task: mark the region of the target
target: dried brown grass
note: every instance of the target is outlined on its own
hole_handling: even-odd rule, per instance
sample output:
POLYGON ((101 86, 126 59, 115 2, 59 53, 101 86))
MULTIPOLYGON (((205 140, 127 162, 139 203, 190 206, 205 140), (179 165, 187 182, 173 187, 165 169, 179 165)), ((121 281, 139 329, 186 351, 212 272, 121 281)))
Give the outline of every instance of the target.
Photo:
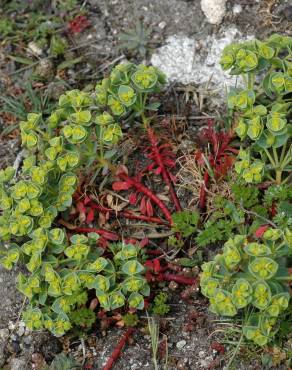
MULTIPOLYGON (((179 168, 178 172, 176 176, 177 180, 178 195, 182 196, 185 191, 186 190, 193 195, 188 203, 187 207, 191 209, 197 206, 199 202, 199 196, 201 187, 204 183, 203 179, 203 175, 205 168, 199 165, 195 159, 193 154, 186 154, 177 159, 177 163, 179 168)), ((214 178, 210 178, 209 186, 206 190, 207 196, 206 211, 207 216, 215 210, 215 197, 219 196, 232 200, 232 195, 231 186, 235 179, 235 175, 230 175, 233 177, 230 179, 221 179, 215 180, 214 178)))

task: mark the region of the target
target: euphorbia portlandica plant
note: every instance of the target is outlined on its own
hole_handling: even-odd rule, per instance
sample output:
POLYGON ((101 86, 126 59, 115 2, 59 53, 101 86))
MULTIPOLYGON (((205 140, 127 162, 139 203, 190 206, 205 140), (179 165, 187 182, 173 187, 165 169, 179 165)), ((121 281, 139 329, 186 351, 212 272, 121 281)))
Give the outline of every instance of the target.
POLYGON ((238 314, 241 310, 245 319, 243 325, 243 333, 247 339, 254 341, 257 345, 264 345, 273 337, 278 317, 288 306, 290 295, 287 283, 292 278, 285 266, 285 257, 292 254, 292 245, 290 231, 271 228, 265 231, 262 242, 249 242, 245 235, 238 235, 226 242, 223 249, 223 253, 215 256, 214 260, 202 265, 201 284, 202 293, 210 299, 210 310, 219 315, 232 317, 238 314))
POLYGON ((71 328, 70 315, 86 305, 89 289, 95 290, 100 306, 106 310, 111 310, 126 305, 131 308, 142 309, 144 305, 144 296, 149 294, 149 287, 144 277, 144 267, 139 261, 141 253, 139 247, 122 243, 110 246, 111 252, 103 257, 103 249, 97 248, 98 235, 91 233, 87 236, 77 234, 68 237, 62 228, 57 227, 55 221, 59 213, 68 210, 72 203, 72 197, 78 186, 78 174, 87 170, 92 171, 93 164, 100 169, 108 166, 108 162, 115 153, 114 146, 122 136, 121 126, 116 122, 122 116, 126 118, 131 114, 138 115, 156 107, 147 102, 148 94, 158 90, 164 80, 162 74, 154 67, 138 66, 129 63, 117 66, 109 77, 96 86, 95 92, 91 94, 77 90, 70 91, 60 97, 59 106, 44 123, 40 114, 29 113, 26 121, 20 123, 22 144, 26 154, 19 176, 16 178, 13 168, 9 167, 0 171, 0 226, 1 264, 10 270, 19 259, 26 264, 29 275, 18 274, 17 287, 30 301, 30 307, 24 312, 23 317, 28 327, 32 329, 46 328, 59 337, 71 328))
POLYGON ((156 68, 151 66, 139 65, 137 66, 131 63, 124 63, 115 67, 108 78, 103 79, 101 83, 96 86, 96 93, 97 103, 117 119, 118 118, 126 118, 131 115, 135 117, 141 117, 145 126, 148 127, 148 120, 145 115, 146 110, 155 111, 159 107, 159 103, 155 102, 149 102, 150 94, 160 92, 165 82, 165 76, 156 68))
POLYGON ((278 184, 287 181, 292 169, 292 153, 291 142, 292 130, 291 119, 292 65, 292 38, 287 36, 273 35, 264 42, 256 40, 230 45, 225 48, 221 60, 221 65, 224 70, 231 70, 229 74, 242 76, 245 87, 231 88, 228 97, 228 107, 235 113, 234 117, 236 121, 236 132, 243 142, 243 148, 240 152, 235 167, 237 173, 248 183, 256 183, 266 179, 272 180, 278 184))

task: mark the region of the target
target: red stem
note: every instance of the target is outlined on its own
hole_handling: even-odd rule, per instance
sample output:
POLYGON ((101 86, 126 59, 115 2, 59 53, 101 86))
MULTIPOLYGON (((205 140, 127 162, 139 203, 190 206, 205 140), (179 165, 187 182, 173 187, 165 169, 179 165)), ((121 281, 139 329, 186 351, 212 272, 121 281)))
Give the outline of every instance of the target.
POLYGON ((102 369, 103 370, 110 370, 121 354, 121 352, 127 341, 130 337, 132 334, 134 330, 133 328, 128 328, 127 330, 122 336, 116 347, 112 353, 106 364, 102 369))
POLYGON ((125 217, 125 218, 132 219, 141 220, 149 222, 163 225, 167 226, 167 223, 159 218, 142 215, 137 215, 129 211, 116 211, 112 209, 106 208, 102 206, 95 204, 90 204, 90 207, 94 209, 97 209, 98 211, 106 213, 106 212, 113 213, 117 213, 125 217))
POLYGON ((75 232, 84 233, 92 233, 90 232, 96 233, 108 240, 117 241, 119 238, 119 236, 115 233, 102 229, 93 228, 87 227, 78 227, 74 229, 75 232))
POLYGON ((160 277, 165 281, 174 281, 181 284, 189 285, 193 285, 197 283, 197 278, 189 278, 181 275, 177 275, 169 273, 163 273, 165 274, 160 274, 159 277, 160 277))
POLYGON ((152 191, 142 184, 133 178, 129 177, 128 175, 124 173, 120 173, 118 176, 123 180, 127 182, 139 192, 144 194, 145 195, 155 203, 161 210, 165 216, 165 217, 171 226, 173 222, 170 211, 168 209, 165 205, 152 191))
POLYGON ((158 144, 154 134, 154 131, 150 128, 149 127, 147 131, 148 133, 148 137, 152 147, 152 150, 155 156, 155 159, 157 164, 161 169, 161 174, 163 178, 169 189, 169 192, 173 200, 175 207, 177 211, 181 211, 182 209, 178 198, 173 186, 173 184, 168 172, 168 171, 165 167, 163 162, 161 158, 161 155, 158 148, 158 144))

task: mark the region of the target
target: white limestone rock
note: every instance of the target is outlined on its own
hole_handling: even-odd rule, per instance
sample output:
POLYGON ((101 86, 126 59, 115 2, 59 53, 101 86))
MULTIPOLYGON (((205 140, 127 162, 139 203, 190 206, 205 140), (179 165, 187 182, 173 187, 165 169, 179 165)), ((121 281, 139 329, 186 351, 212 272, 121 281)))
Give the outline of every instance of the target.
POLYGON ((151 63, 163 71, 170 82, 178 82, 186 85, 191 84, 201 85, 211 81, 212 85, 219 90, 218 92, 221 97, 225 95, 225 86, 230 86, 236 84, 236 76, 232 76, 222 70, 219 63, 222 52, 225 46, 229 44, 243 39, 241 34, 236 28, 232 27, 227 29, 220 35, 213 35, 209 36, 204 39, 198 39, 190 38, 184 35, 175 35, 171 36, 166 40, 166 44, 157 50, 152 56, 151 63))
POLYGON ((201 8, 205 15, 209 23, 214 24, 220 24, 226 12, 226 0, 201 0, 201 8))

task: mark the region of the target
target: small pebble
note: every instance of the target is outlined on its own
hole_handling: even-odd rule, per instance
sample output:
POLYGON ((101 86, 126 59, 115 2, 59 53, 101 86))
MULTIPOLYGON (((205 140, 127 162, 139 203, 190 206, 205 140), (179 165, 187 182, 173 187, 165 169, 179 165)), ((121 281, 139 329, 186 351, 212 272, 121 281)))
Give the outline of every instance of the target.
POLYGON ((17 332, 17 333, 20 337, 24 335, 25 331, 25 327, 24 326, 20 326, 17 332))
POLYGON ((163 21, 159 23, 158 26, 160 29, 164 29, 166 27, 166 23, 167 22, 163 21))
POLYGON ((34 41, 28 43, 28 49, 31 53, 35 55, 40 56, 42 55, 43 51, 34 41))
POLYGON ((200 358, 203 358, 205 356, 205 352, 203 351, 199 351, 198 355, 199 355, 200 358))
POLYGON ((236 15, 241 13, 242 11, 242 6, 239 4, 235 4, 233 7, 233 14, 234 14, 236 15))
POLYGON ((178 284, 176 282, 172 281, 171 283, 170 281, 169 288, 171 290, 176 290, 178 288, 178 284))
POLYGON ((8 325, 9 330, 14 330, 16 326, 13 322, 10 321, 8 325))
POLYGON ((181 341, 177 342, 176 346, 178 349, 182 349, 186 344, 186 341, 184 340, 179 340, 181 341))

